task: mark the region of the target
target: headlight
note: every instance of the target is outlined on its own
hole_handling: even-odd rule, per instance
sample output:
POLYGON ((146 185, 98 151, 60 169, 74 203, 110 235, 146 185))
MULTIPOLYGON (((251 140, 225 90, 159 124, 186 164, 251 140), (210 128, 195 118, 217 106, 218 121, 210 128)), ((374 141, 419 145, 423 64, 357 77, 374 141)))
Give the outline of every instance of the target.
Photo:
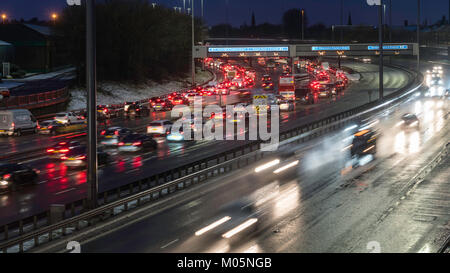
POLYGON ((3 186, 5 186, 9 184, 9 183, 10 182, 4 180, 0 181, 0 185, 3 186))

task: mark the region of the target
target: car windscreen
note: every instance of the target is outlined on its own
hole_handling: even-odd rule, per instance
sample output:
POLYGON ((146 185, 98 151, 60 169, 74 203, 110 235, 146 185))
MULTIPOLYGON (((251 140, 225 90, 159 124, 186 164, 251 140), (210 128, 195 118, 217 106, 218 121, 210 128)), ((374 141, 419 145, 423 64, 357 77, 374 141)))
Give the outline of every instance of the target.
POLYGON ((125 137, 124 137, 122 141, 123 142, 127 143, 128 142, 133 142, 141 139, 143 137, 140 135, 129 135, 125 137))
POLYGON ((149 126, 154 127, 158 127, 162 126, 162 122, 151 122, 149 125, 149 126))
POLYGON ((84 146, 80 146, 78 147, 77 147, 70 149, 68 153, 67 152, 66 156, 72 156, 85 155, 87 150, 88 149, 84 146))
POLYGON ((61 114, 56 114, 56 117, 64 117, 67 115, 64 113, 59 113, 61 114))

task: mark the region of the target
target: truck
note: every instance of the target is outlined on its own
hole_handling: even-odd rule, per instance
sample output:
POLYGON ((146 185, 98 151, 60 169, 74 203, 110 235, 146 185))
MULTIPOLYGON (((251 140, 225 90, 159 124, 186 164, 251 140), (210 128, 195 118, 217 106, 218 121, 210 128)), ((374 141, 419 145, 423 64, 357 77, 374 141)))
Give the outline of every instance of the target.
POLYGON ((279 95, 283 96, 286 99, 291 100, 295 100, 295 81, 294 76, 280 76, 279 80, 278 91, 279 91, 279 95))

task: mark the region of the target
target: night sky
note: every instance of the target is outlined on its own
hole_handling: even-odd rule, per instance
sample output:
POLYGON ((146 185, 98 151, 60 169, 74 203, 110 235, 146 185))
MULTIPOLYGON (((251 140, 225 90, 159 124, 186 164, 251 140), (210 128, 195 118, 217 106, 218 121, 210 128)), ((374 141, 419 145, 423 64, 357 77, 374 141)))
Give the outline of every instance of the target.
MULTIPOLYGON (((254 11, 257 24, 264 22, 277 23, 281 23, 281 17, 284 11, 290 8, 303 8, 306 10, 310 25, 321 22, 327 25, 335 24, 339 24, 340 20, 340 0, 208 0, 204 0, 204 13, 206 22, 210 25, 227 22, 226 17, 226 2, 228 1, 228 22, 238 26, 244 23, 251 24, 251 12, 254 11)), ((10 18, 21 19, 19 18, 29 19, 33 17, 37 17, 41 19, 50 18, 50 13, 60 11, 66 4, 66 0, 0 0, 0 11, 7 13, 10 18)), ((349 12, 351 12, 353 24, 376 24, 377 20, 377 11, 375 7, 371 7, 366 4, 366 0, 344 0, 344 23, 346 23, 349 12)), ((392 19, 394 25, 402 25, 404 20, 408 20, 411 24, 415 24, 417 16, 417 0, 392 0, 392 19)), ((448 16, 448 9, 449 1, 445 0, 422 0, 422 21, 426 18, 429 23, 433 23, 439 19, 444 15, 448 16)), ((170 7, 183 6, 183 0, 148 0, 150 1, 170 7)), ((200 15, 200 6, 201 0, 196 0, 196 14, 200 15)), ((185 0, 186 6, 192 0, 185 0)), ((387 4, 389 0, 384 0, 387 4)))

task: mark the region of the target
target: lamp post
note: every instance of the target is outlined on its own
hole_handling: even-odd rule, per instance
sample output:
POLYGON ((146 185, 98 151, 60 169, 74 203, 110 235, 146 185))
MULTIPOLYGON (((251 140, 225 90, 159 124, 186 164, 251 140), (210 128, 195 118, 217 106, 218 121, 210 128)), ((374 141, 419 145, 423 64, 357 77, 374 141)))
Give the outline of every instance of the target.
POLYGON ((345 0, 341 0, 341 4, 340 11, 341 15, 340 16, 340 26, 341 24, 340 29, 341 27, 340 34, 340 40, 341 44, 343 41, 343 26, 344 8, 343 9, 344 4, 343 1, 345 0))
POLYGON ((378 6, 379 20, 378 24, 379 34, 379 87, 379 100, 382 100, 384 96, 383 95, 383 86, 384 82, 383 71, 383 22, 383 1, 381 0, 366 0, 368 5, 372 6, 374 5, 378 6))
POLYGON ((192 85, 194 88, 195 84, 195 73, 196 75, 195 67, 194 50, 195 52, 194 46, 195 48, 195 32, 194 34, 195 29, 194 20, 195 22, 194 13, 194 0, 191 1, 192 19, 192 29, 191 33, 192 39, 192 85))
POLYGON ((418 47, 417 58, 417 72, 421 71, 420 70, 420 15, 421 17, 420 11, 421 5, 420 0, 417 1, 418 8, 417 6, 418 11, 417 18, 417 43, 418 47))
POLYGON ((301 24, 302 34, 302 42, 304 39, 304 12, 305 14, 304 9, 302 9, 301 12, 301 22, 302 26, 301 24))
POLYGON ((58 18, 58 14, 54 13, 53 14, 52 12, 51 17, 53 21, 53 24, 56 25, 56 21, 58 18))
POLYGON ((7 18, 7 15, 3 13, 1 16, 2 20, 2 22, 4 25, 7 18))
POLYGON ((86 60, 87 68, 87 84, 88 94, 87 98, 88 120, 88 164, 87 175, 89 185, 88 190, 88 199, 90 202, 90 207, 93 208, 97 207, 98 180, 97 175, 97 128, 96 105, 96 90, 97 86, 96 77, 96 54, 95 9, 95 0, 86 0, 86 13, 87 35, 86 42, 87 62, 86 60))
MULTIPOLYGON (((92 209, 97 207, 98 182, 97 173, 97 138, 96 93, 97 82, 96 81, 96 42, 95 19, 95 0, 86 0, 86 82, 88 94, 87 99, 87 125, 88 129, 87 158, 87 180, 88 188, 87 192, 88 198, 88 206, 92 209)), ((81 6, 81 0, 65 0, 69 6, 81 6)))

